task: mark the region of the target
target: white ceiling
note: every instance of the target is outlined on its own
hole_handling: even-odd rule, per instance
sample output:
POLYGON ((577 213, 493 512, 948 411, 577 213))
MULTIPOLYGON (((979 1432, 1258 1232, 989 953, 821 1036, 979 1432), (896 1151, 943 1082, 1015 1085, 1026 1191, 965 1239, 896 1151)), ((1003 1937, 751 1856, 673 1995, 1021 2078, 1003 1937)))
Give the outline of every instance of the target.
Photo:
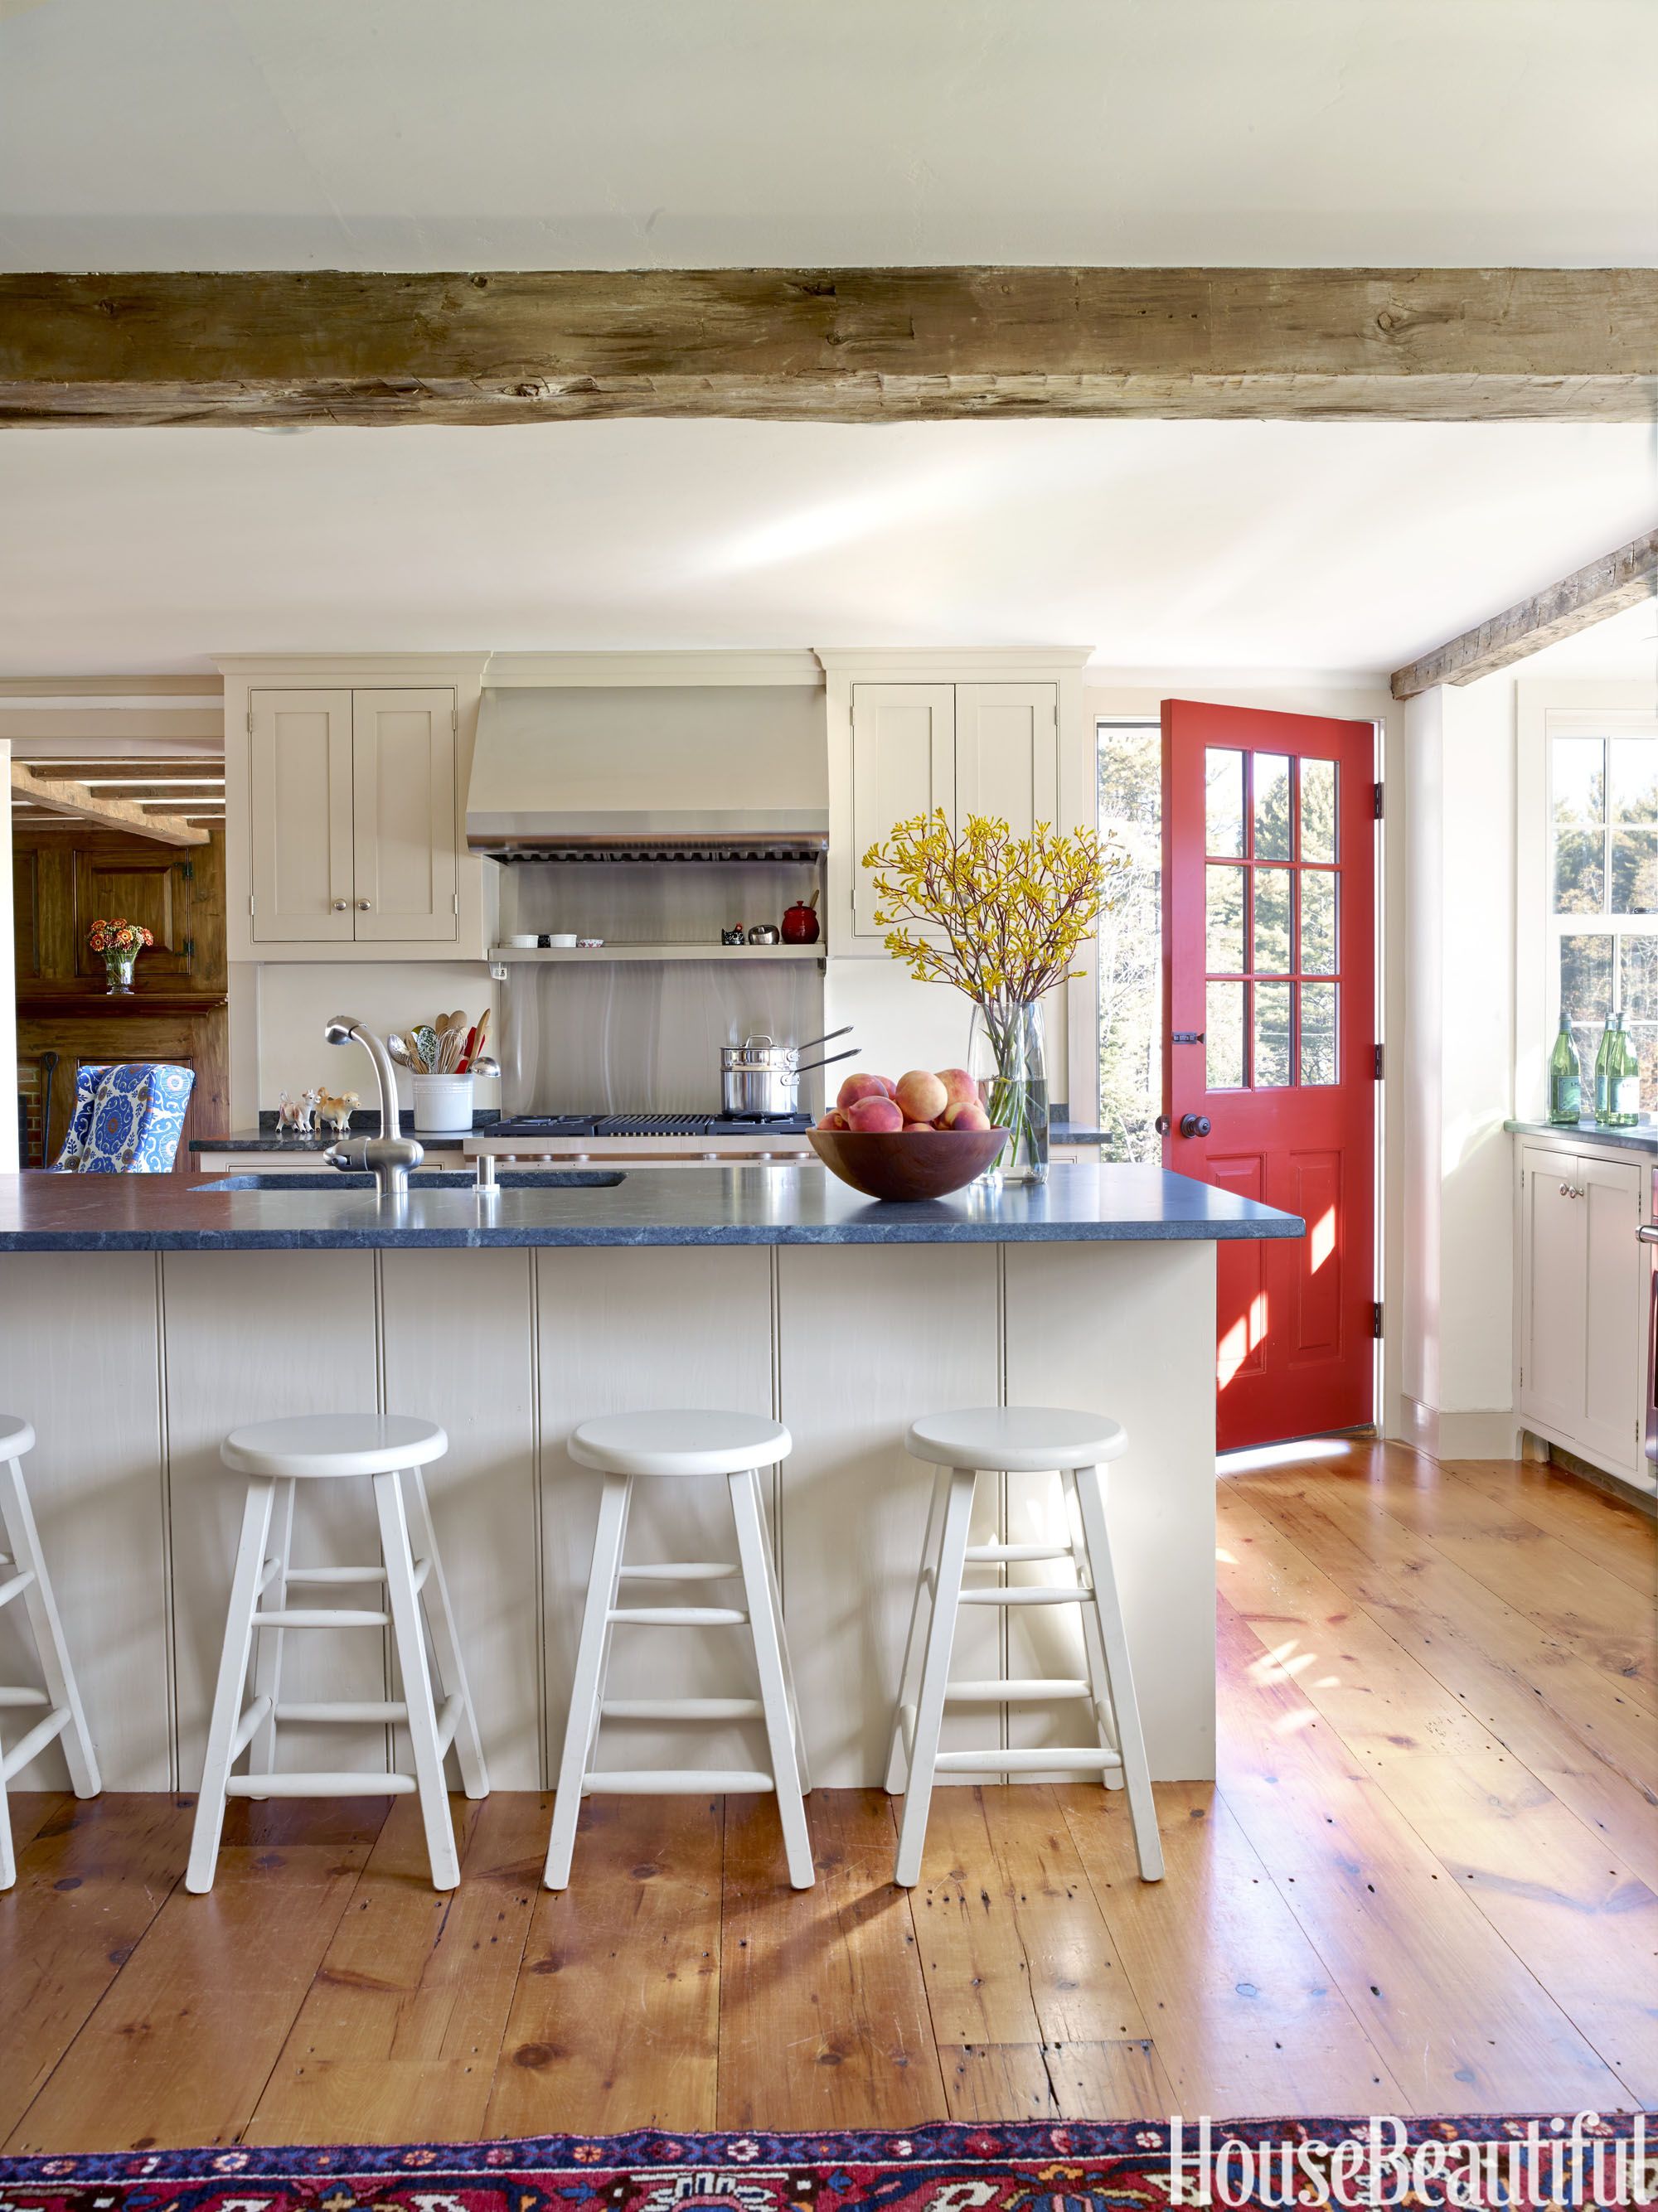
POLYGON ((1649 264, 1658 260, 1658 7, 1650 0, 47 0, 0 20, 0 264, 15 269, 556 267, 834 263, 1649 264))
MULTIPOLYGON (((16 268, 546 266, 920 262, 1658 263, 1658 5, 1651 0, 0 0, 0 265, 16 268)), ((1650 434, 1627 427, 995 422, 864 428, 636 422, 467 430, 8 432, 0 441, 0 674, 201 670, 224 651, 1064 641, 1089 644, 1112 666, 1384 671, 1652 525, 1658 478, 1650 434)))
POLYGON ((487 428, 10 431, 0 438, 0 675, 200 670, 223 652, 1067 642, 1088 645, 1111 666, 1386 671, 1650 526, 1658 490, 1653 433, 1641 426, 997 422, 871 428, 704 422, 627 422, 487 428))

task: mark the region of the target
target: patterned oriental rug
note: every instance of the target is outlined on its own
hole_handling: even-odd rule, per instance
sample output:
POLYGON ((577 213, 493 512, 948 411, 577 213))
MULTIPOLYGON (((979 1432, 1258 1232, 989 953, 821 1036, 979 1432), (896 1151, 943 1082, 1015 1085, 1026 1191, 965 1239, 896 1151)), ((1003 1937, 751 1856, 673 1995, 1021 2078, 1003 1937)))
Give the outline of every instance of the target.
POLYGON ((1503 2206, 1651 2204, 1658 2195, 1658 2126, 1630 2115, 1443 2118, 927 2124, 906 2132, 674 2135, 649 2130, 609 2137, 561 2136, 472 2144, 138 2151, 0 2160, 0 2212, 1165 2212, 1173 2202, 1218 2206, 1503 2206))

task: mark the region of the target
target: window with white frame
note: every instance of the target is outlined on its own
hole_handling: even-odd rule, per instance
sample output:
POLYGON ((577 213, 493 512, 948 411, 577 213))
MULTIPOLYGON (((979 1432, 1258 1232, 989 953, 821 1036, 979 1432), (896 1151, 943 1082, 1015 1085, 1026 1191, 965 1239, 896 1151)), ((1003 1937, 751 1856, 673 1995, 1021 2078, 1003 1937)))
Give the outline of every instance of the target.
POLYGON ((1620 1009, 1640 1064, 1643 1108, 1658 1104, 1658 719, 1618 714, 1600 718, 1549 716, 1547 744, 1549 874, 1547 984, 1551 1028, 1567 1010, 1587 1073, 1591 1067, 1607 1015, 1620 1009))
POLYGON ((1112 873, 1110 906, 1098 922, 1098 1105, 1100 1127, 1108 1134, 1100 1155, 1103 1160, 1156 1164, 1161 1159, 1161 1140, 1155 1129, 1161 1091, 1161 733, 1156 719, 1101 719, 1097 727, 1097 822, 1101 837, 1112 839, 1127 854, 1126 865, 1112 873))

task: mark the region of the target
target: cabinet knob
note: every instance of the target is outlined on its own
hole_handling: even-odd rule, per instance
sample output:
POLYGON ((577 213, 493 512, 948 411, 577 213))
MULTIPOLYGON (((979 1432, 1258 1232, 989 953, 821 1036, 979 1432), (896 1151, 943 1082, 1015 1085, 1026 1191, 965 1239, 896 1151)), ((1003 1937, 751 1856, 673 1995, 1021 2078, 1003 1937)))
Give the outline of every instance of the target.
POLYGON ((366 899, 361 899, 357 902, 357 910, 365 912, 370 910, 371 902, 366 899))
POLYGON ((1559 1194, 1564 1198, 1570 1198, 1573 1194, 1572 1188, 1569 1182, 1563 1182, 1559 1188, 1559 1194))
POLYGON ((350 902, 343 898, 332 902, 332 911, 342 912, 349 910, 350 902))

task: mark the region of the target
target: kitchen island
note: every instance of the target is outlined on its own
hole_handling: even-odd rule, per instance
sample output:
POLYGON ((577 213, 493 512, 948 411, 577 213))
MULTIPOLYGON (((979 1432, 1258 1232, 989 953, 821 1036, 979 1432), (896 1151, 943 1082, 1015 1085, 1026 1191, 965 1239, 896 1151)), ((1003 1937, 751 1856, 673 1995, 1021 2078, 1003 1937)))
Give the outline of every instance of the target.
MULTIPOLYGON (((107 1787, 188 1788, 198 1774, 241 1501, 217 1448, 233 1425, 299 1411, 386 1407, 442 1421, 452 1444, 430 1480, 495 1786, 545 1787, 563 1723, 600 1486, 564 1449, 579 1420, 625 1407, 704 1404, 774 1413, 795 1439, 771 1486, 772 1528, 814 1777, 832 1787, 878 1783, 926 1513, 930 1477, 903 1450, 906 1425, 924 1412, 996 1401, 1076 1405, 1123 1421, 1131 1449, 1112 1473, 1110 1516, 1154 1776, 1202 1779, 1213 1772, 1215 1244, 1301 1235, 1299 1219, 1154 1168, 1058 1165, 1040 1189, 979 1186, 929 1205, 875 1205, 812 1166, 575 1176, 497 1190, 418 1187, 399 1203, 339 1182, 268 1189, 258 1177, 0 1177, 0 1401, 40 1432, 27 1470, 107 1787)), ((976 1675, 1079 1673, 1074 1607, 968 1608, 957 1642, 959 1669, 976 1675)), ((727 1696, 747 1688, 740 1639, 666 1629, 619 1637, 612 1694, 639 1697, 667 1666, 685 1695, 727 1696)), ((629 1542, 636 1558, 717 1556, 725 1505, 718 1482, 645 1485, 629 1542)), ((379 1634, 290 1638, 290 1693, 379 1699, 388 1693, 379 1634)), ((630 1723, 606 1732, 607 1764, 742 1763, 742 1729, 630 1723)), ((352 1485, 304 1498, 295 1555, 325 1565, 374 1557, 369 1501, 352 1485)), ((1059 1703, 952 1716, 946 1743, 1028 1747, 1077 1741, 1076 1711, 1059 1703)), ((981 1537, 1028 1543, 1053 1534, 1053 1479, 1021 1475, 980 1484, 981 1537)), ((326 1763, 381 1763, 383 1731, 332 1729, 326 1763)), ((0 1613, 0 1681, 29 1677, 0 1613)), ((326 1756, 297 1727, 283 1733, 295 1764, 326 1756)), ((59 1785, 54 1747, 18 1784, 59 1785)))

